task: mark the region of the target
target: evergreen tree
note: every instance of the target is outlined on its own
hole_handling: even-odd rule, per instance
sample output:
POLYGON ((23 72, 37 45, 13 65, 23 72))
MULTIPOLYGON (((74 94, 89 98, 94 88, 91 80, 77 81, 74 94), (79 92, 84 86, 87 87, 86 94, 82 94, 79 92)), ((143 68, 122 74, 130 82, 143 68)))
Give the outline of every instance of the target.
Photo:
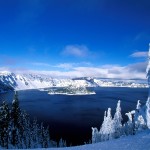
POLYGON ((3 101, 1 106, 0 109, 0 145, 3 147, 8 148, 9 138, 10 121, 10 114, 8 104, 4 101, 3 101))
POLYGON ((95 127, 93 128, 92 126, 92 143, 96 143, 101 141, 100 137, 99 139, 100 135, 97 128, 95 127))
POLYGON ((14 99, 12 103, 11 117, 13 119, 13 123, 14 127, 20 128, 18 127, 20 127, 20 123, 21 119, 20 121, 21 111, 19 106, 18 93, 19 92, 15 92, 14 99))
POLYGON ((136 122, 135 121, 136 125, 136 130, 138 130, 139 131, 147 128, 146 124, 142 115, 139 115, 136 122))
POLYGON ((29 116, 25 111, 22 113, 23 123, 23 137, 22 135, 24 146, 25 144, 25 148, 31 148, 32 146, 31 145, 31 141, 32 137, 31 139, 32 132, 30 120, 29 116))
POLYGON ((39 126, 37 122, 37 119, 35 119, 33 120, 32 129, 32 136, 33 146, 31 147, 35 148, 38 148, 38 138, 39 126))
POLYGON ((148 97, 146 104, 146 116, 147 126, 150 130, 150 97, 148 97))
MULTIPOLYGON (((28 148, 26 149, 35 148, 45 148, 50 147, 56 145, 54 141, 52 146, 49 133, 49 128, 44 128, 43 123, 39 126, 36 119, 31 122, 30 119, 29 115, 24 111, 21 111, 19 104, 19 102, 17 93, 16 91, 12 104, 11 109, 9 108, 7 103, 5 101, 3 102, 2 103, 0 107, 0 146, 4 148, 11 149, 19 149, 28 148)), ((65 141, 61 140, 61 141, 65 147, 65 141)))
POLYGON ((45 142, 45 134, 44 129, 45 131, 43 124, 44 123, 41 123, 39 133, 39 142, 42 148, 44 148, 45 142))
POLYGON ((42 139, 43 144, 42 142, 42 147, 45 148, 50 147, 50 143, 49 140, 50 142, 49 131, 49 127, 46 128, 46 130, 43 126, 42 133, 42 137, 43 141, 42 139))
POLYGON ((141 106, 140 100, 138 100, 137 103, 136 110, 140 110, 141 106))
POLYGON ((114 133, 114 138, 117 138, 121 136, 122 134, 122 121, 121 123, 122 119, 121 111, 120 102, 121 104, 120 99, 117 104, 116 112, 113 119, 113 123, 114 133))
POLYGON ((14 99, 12 103, 11 115, 12 121, 11 119, 12 126, 11 137, 11 141, 12 145, 16 147, 17 149, 18 147, 19 142, 20 144, 19 139, 20 141, 19 137, 19 133, 21 118, 21 111, 19 105, 18 94, 19 93, 15 92, 14 99))
POLYGON ((133 122, 132 113, 131 112, 127 112, 129 113, 124 114, 128 116, 128 120, 126 124, 125 122, 124 128, 124 131, 126 135, 133 135, 134 133, 134 127, 133 122))
POLYGON ((65 141, 61 138, 59 142, 58 147, 66 147, 66 141, 65 141))
POLYGON ((146 124, 145 113, 143 110, 143 108, 141 108, 140 100, 138 100, 135 112, 134 117, 135 132, 140 131, 138 130, 143 130, 147 128, 146 124))
POLYGON ((146 104, 146 120, 147 126, 150 130, 150 44, 149 42, 149 47, 148 58, 148 62, 147 69, 146 69, 148 81, 149 89, 149 94, 146 104))
POLYGON ((114 129, 113 128, 113 122, 111 114, 111 108, 108 108, 107 114, 106 118, 104 115, 104 120, 102 124, 102 126, 100 130, 101 141, 105 141, 113 138, 114 129))

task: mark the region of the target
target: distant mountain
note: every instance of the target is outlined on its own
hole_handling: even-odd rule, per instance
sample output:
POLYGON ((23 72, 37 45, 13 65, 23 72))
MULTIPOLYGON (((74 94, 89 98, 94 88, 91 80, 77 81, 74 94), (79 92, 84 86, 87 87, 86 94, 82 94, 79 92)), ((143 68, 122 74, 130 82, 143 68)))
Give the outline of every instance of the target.
POLYGON ((71 85, 75 86, 88 87, 127 87, 147 87, 149 86, 145 83, 139 81, 141 80, 123 80, 107 79, 103 79, 87 77, 78 78, 68 79, 59 79, 53 78, 47 75, 39 74, 30 74, 32 73, 21 74, 3 71, 4 72, 0 72, 0 88, 1 90, 6 89, 12 89, 12 88, 16 90, 33 89, 43 88, 54 87, 66 87, 71 85))

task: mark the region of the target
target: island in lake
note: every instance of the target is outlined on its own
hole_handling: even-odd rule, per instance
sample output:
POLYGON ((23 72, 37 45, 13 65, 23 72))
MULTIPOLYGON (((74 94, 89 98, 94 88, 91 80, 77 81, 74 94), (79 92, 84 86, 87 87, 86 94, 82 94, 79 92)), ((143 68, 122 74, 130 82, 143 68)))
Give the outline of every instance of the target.
POLYGON ((56 94, 67 95, 86 95, 97 94, 95 92, 88 89, 86 87, 80 86, 76 87, 78 86, 73 86, 71 85, 67 87, 58 88, 52 89, 54 88, 50 89, 49 88, 48 94, 52 95, 56 94))

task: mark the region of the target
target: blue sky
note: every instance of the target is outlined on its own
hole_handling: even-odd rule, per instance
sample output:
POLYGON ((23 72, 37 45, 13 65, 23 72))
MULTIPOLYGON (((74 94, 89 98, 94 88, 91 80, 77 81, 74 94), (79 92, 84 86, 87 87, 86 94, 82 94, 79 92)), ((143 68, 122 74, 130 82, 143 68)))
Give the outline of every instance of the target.
POLYGON ((150 41, 150 2, 146 0, 79 0, 5 0, 5 1, 1 0, 0 5, 0 70, 21 71, 43 72, 52 76, 69 76, 67 77, 76 76, 76 77, 83 76, 90 76, 114 78, 145 78, 145 71, 147 58, 148 44, 150 41))

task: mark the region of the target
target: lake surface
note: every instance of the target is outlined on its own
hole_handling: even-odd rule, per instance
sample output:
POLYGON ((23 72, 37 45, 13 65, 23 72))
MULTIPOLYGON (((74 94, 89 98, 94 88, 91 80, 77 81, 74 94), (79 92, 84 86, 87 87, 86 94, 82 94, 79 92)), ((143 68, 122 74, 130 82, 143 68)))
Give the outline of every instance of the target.
MULTIPOLYGON (((29 90, 19 91, 19 96, 20 104, 21 108, 25 110, 29 113, 32 118, 36 117, 40 122, 44 122, 45 125, 49 125, 51 138, 54 140, 60 139, 61 137, 66 140, 68 144, 75 145, 79 145, 89 141, 91 138, 91 127, 97 127, 99 129, 104 117, 104 112, 108 107, 112 107, 112 116, 114 113, 116 108, 117 100, 121 100, 122 115, 125 121, 127 119, 125 113, 132 110, 136 108, 137 100, 141 100, 142 105, 146 102, 148 94, 148 88, 116 88, 102 87, 100 88, 92 88, 96 93, 96 95, 85 95, 81 96, 77 95, 76 96, 64 95, 47 95, 47 91, 29 90)), ((6 99, 9 103, 12 101, 13 93, 10 93, 5 94, 1 94, 0 100, 6 99)))

